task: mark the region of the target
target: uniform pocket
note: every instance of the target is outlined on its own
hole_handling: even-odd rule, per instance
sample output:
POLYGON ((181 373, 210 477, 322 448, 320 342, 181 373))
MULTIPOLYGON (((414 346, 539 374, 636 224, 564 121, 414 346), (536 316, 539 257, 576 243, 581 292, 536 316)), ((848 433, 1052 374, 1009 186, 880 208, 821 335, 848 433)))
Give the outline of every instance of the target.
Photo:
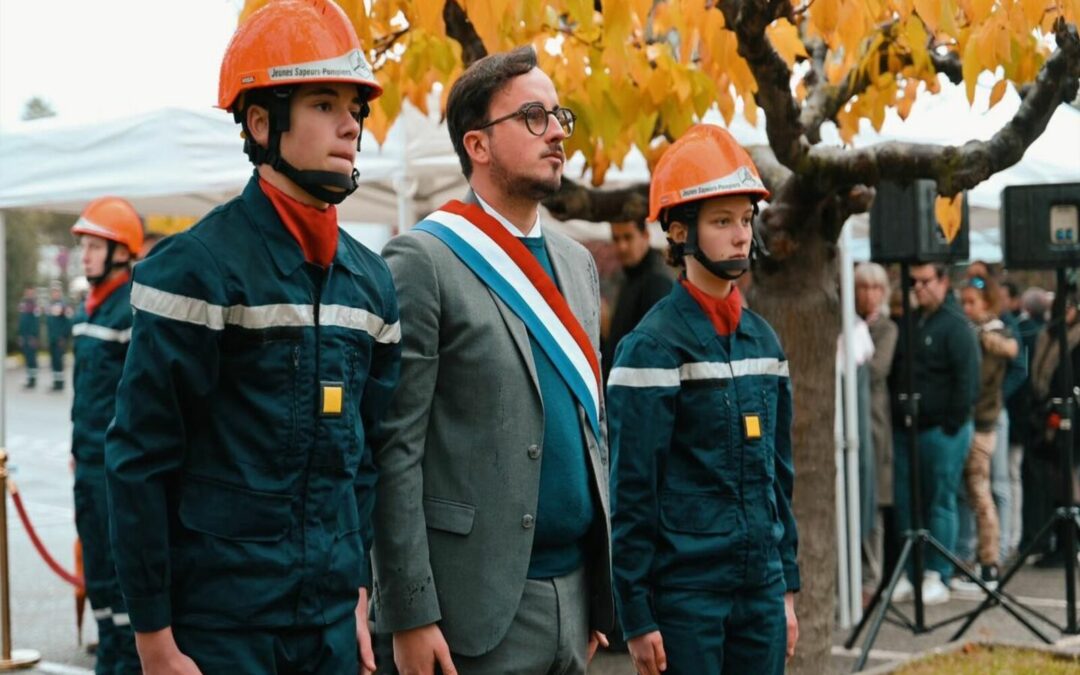
POLYGON ((184 478, 178 512, 180 521, 187 529, 231 541, 273 542, 282 540, 288 532, 291 520, 290 516, 291 496, 254 491, 187 474, 184 478))
POLYGON ((468 535, 473 527, 475 516, 475 507, 465 503, 431 497, 424 497, 423 504, 426 522, 428 528, 460 535, 468 535))
POLYGON ((660 495, 660 519, 663 526, 670 531, 691 534, 727 534, 735 529, 737 504, 721 495, 683 492, 667 492, 660 495))

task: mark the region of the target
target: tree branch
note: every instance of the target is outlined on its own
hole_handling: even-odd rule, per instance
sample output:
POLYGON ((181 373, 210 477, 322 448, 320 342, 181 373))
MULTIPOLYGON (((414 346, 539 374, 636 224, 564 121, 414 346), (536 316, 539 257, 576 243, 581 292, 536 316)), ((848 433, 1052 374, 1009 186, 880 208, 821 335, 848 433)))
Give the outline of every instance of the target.
POLYGON ((465 12, 456 0, 446 0, 443 10, 443 18, 445 23, 447 36, 451 37, 461 45, 463 66, 467 68, 471 64, 487 55, 487 50, 465 12))
MULTIPOLYGON (((874 84, 868 70, 864 70, 856 77, 847 77, 838 85, 830 84, 824 75, 823 68, 818 73, 816 53, 814 63, 815 79, 803 106, 800 119, 809 142, 815 144, 820 142, 820 127, 826 121, 835 121, 837 113, 851 100, 865 91, 874 84)), ((962 65, 958 54, 951 51, 945 54, 939 54, 930 46, 929 57, 936 71, 945 75, 955 85, 963 82, 962 65)), ((890 41, 886 39, 879 47, 880 58, 887 58, 887 51, 890 41)), ((910 54, 900 56, 902 67, 912 63, 910 54)), ((891 33, 892 23, 881 28, 882 33, 891 33)))
POLYGON ((1072 100, 1080 87, 1080 40, 1076 27, 1059 20, 1055 27, 1058 48, 1043 65, 1013 118, 988 141, 971 141, 961 146, 952 146, 891 142, 855 150, 819 147, 811 149, 803 176, 813 181, 817 188, 825 191, 846 185, 875 185, 883 180, 908 181, 919 178, 929 178, 937 181, 939 194, 950 196, 973 187, 990 176, 1011 166, 1020 160, 1028 146, 1042 133, 1058 105, 1072 100))
POLYGON ((590 188, 563 177, 561 189, 553 196, 543 201, 544 205, 554 217, 562 221, 576 219, 598 222, 625 221, 643 219, 647 218, 649 185, 645 183, 609 190, 590 188))
POLYGON ((776 193, 785 182, 794 175, 792 171, 777 160, 775 154, 769 146, 756 145, 746 147, 758 171, 766 188, 772 193, 776 193))
POLYGON ((791 73, 786 63, 774 49, 765 34, 766 27, 776 18, 790 15, 793 10, 788 0, 770 0, 766 2, 747 0, 722 0, 720 4, 727 26, 736 33, 738 44, 738 52, 747 62, 758 85, 756 100, 765 112, 768 138, 778 160, 790 168, 795 168, 810 147, 804 138, 797 105, 790 91, 791 73))

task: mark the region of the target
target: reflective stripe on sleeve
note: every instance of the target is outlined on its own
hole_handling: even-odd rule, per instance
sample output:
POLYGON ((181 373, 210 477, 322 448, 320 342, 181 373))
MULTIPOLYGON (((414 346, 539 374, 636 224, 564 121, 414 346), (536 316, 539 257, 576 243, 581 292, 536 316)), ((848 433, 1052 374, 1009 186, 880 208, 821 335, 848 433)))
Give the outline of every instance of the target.
POLYGON ((121 343, 126 343, 130 342, 131 332, 130 328, 122 330, 107 328, 109 327, 88 323, 80 323, 72 326, 72 337, 88 337, 105 341, 121 343))
POLYGON ((225 325, 224 314, 225 308, 202 300, 160 290, 137 283, 133 283, 131 293, 131 304, 137 311, 143 311, 174 320, 203 326, 212 330, 223 330, 225 325))

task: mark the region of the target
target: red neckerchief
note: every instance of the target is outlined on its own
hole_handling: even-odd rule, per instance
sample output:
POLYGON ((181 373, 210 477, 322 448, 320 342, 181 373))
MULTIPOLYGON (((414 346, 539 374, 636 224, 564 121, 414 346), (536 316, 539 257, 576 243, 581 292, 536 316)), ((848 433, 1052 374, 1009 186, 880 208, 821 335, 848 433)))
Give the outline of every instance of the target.
POLYGON ((338 242, 338 224, 336 208, 333 204, 324 211, 298 201, 260 177, 259 186, 271 202, 286 228, 301 247, 306 261, 324 267, 329 266, 335 255, 338 242))
POLYGON ((100 284, 91 286, 90 290, 85 302, 86 311, 88 316, 92 316, 96 310, 111 294, 130 280, 130 270, 124 270, 121 273, 107 279, 100 284))
POLYGON ((741 296, 738 287, 732 284, 731 290, 726 298, 716 298, 699 289, 683 277, 679 281, 702 309, 713 325, 716 331, 722 336, 727 336, 734 332, 740 320, 742 307, 741 296))

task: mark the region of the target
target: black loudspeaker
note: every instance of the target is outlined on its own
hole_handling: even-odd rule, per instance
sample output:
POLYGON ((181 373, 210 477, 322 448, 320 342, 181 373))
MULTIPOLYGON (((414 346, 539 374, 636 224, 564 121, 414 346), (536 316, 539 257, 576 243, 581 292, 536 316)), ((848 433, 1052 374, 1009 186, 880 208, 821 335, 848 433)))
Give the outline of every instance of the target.
POLYGON ((969 216, 966 193, 963 193, 961 228, 951 244, 946 239, 944 233, 935 216, 936 183, 932 180, 917 180, 907 184, 884 182, 878 185, 870 213, 871 259, 881 263, 906 262, 910 263, 951 262, 966 260, 969 256, 969 216))
POLYGON ((1047 269, 1080 266, 1080 183, 1066 183, 1020 186, 1008 186, 1003 190, 1001 215, 1003 255, 1006 267, 1012 269, 1047 269))

